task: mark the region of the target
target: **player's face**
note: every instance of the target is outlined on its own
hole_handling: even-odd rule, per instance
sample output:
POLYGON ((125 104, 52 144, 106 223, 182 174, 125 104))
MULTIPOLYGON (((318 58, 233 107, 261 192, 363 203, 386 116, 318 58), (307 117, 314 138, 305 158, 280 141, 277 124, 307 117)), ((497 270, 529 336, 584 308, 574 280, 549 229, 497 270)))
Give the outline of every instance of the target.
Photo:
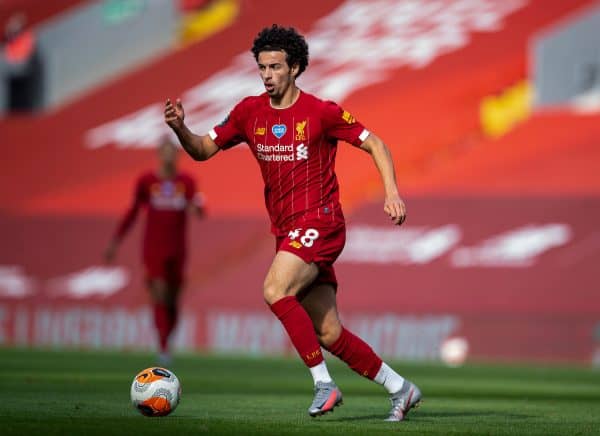
POLYGON ((295 68, 290 68, 286 61, 286 55, 284 51, 264 51, 259 53, 258 60, 258 66, 261 78, 265 87, 265 89, 269 96, 273 98, 279 98, 283 97, 294 81, 295 73, 295 68))

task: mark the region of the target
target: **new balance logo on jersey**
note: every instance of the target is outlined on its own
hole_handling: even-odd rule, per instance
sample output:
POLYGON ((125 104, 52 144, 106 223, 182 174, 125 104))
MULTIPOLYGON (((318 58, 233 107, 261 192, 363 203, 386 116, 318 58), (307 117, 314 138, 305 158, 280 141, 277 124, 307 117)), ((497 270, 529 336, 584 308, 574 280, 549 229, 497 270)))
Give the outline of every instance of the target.
POLYGON ((308 147, 303 143, 296 146, 296 160, 307 160, 308 158, 308 147))

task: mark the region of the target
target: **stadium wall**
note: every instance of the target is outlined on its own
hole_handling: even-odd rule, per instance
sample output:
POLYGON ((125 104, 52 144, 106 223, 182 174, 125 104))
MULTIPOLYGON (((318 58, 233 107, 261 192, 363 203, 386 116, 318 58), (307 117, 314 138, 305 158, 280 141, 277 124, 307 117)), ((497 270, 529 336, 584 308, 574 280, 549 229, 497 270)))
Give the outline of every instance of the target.
MULTIPOLYGON (((600 217, 600 204, 595 197, 568 198, 518 197, 498 198, 478 197, 438 198, 408 198, 412 219, 401 231, 381 222, 379 203, 365 206, 349 216, 347 245, 336 266, 340 283, 339 302, 344 323, 367 339, 384 356, 397 359, 438 360, 441 345, 447 338, 462 337, 469 342, 471 358, 514 361, 594 363, 600 317, 600 300, 596 287, 596 249, 599 236, 594 224, 600 217)), ((153 349, 155 342, 139 258, 139 229, 125 242, 117 265, 103 265, 99 248, 107 242, 115 223, 107 219, 3 219, 0 224, 7 231, 0 266, 0 345, 14 346, 153 349)), ((183 318, 174 342, 179 349, 258 354, 290 353, 289 342, 281 326, 263 303, 261 285, 273 253, 273 242, 264 220, 239 219, 211 219, 191 224, 191 249, 183 307, 183 318)))
POLYGON ((597 44, 600 39, 600 4, 594 4, 586 9, 564 19, 542 31, 532 39, 531 60, 536 92, 536 106, 541 106, 565 104, 577 96, 596 90, 600 90, 600 51, 597 44))

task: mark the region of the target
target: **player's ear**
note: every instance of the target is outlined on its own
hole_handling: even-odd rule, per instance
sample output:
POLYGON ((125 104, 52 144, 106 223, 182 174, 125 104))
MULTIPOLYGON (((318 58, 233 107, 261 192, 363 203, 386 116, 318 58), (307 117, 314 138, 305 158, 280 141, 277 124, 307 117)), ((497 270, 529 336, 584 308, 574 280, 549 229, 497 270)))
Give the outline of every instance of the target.
POLYGON ((299 70, 299 64, 295 64, 291 66, 290 71, 291 74, 294 78, 297 77, 299 70))

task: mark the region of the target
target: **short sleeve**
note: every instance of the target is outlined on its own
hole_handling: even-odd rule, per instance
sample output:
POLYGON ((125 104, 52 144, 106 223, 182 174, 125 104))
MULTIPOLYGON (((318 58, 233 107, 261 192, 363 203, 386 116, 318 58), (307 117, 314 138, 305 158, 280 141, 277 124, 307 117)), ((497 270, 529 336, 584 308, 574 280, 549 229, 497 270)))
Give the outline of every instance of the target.
POLYGON ((244 114, 248 111, 244 111, 244 105, 245 101, 244 100, 237 104, 225 119, 219 124, 209 131, 209 135, 219 148, 224 149, 230 148, 240 143, 247 142, 247 139, 244 130, 244 114))
POLYGON ((360 146, 369 135, 369 131, 348 112, 335 103, 330 101, 324 102, 323 126, 327 137, 333 138, 344 141, 356 146, 360 146))

